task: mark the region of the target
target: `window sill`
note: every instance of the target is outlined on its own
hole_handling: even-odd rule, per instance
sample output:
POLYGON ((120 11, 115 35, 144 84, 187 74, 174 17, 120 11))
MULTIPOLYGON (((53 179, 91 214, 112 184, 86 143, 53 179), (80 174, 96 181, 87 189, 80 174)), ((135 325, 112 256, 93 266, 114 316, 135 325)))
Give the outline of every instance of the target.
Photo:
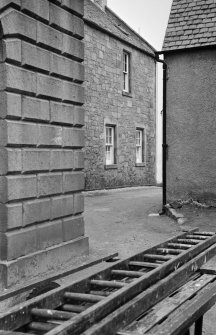
POLYGON ((135 166, 138 167, 145 167, 146 165, 147 164, 143 162, 141 163, 136 163, 135 166))
POLYGON ((107 170, 108 169, 117 169, 118 168, 117 164, 112 164, 108 165, 105 165, 105 169, 107 170))
POLYGON ((124 96, 128 96, 126 97, 132 98, 132 96, 131 92, 122 91, 122 95, 124 96))

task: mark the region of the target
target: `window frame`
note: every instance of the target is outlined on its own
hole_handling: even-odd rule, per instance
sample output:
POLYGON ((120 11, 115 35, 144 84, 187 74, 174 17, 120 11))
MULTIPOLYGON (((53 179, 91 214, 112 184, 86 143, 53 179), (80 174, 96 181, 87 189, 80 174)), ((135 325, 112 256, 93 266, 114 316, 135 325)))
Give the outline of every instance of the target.
POLYGON ((131 93, 131 53, 125 50, 123 50, 123 94, 128 95, 131 93), (126 60, 128 61, 125 61, 126 60))
POLYGON ((146 160, 146 139, 145 128, 136 127, 135 146, 136 146, 135 157, 135 162, 136 166, 145 166, 146 160), (138 146, 137 142, 137 134, 138 132, 141 136, 140 137, 140 142, 138 146), (139 158, 138 156, 137 153, 137 148, 140 148, 139 158))
POLYGON ((105 166, 109 168, 115 168, 116 166, 116 125, 112 124, 105 124, 105 166), (110 147, 110 155, 112 155, 111 159, 107 159, 107 148, 110 147), (111 134, 107 136, 107 129, 109 129, 111 130, 111 134), (109 137, 109 139, 107 142, 107 138, 109 137))

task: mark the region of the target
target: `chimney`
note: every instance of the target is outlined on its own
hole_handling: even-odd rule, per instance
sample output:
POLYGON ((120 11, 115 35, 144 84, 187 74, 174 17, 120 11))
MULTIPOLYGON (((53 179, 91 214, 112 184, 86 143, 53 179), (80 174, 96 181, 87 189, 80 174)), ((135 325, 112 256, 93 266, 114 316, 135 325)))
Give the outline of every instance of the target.
POLYGON ((100 7, 101 10, 105 11, 105 6, 107 6, 107 0, 91 0, 99 7, 100 7))

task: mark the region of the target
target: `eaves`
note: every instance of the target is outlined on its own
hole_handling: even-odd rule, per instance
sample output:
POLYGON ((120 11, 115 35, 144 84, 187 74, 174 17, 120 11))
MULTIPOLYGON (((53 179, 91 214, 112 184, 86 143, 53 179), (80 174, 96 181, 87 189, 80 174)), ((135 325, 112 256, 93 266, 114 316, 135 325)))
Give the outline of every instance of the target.
POLYGON ((90 26, 104 33, 105 33, 110 36, 113 37, 123 43, 126 44, 135 49, 154 59, 156 59, 156 53, 154 54, 149 52, 144 49, 139 47, 136 45, 125 40, 119 36, 102 27, 94 22, 91 21, 85 18, 83 19, 85 23, 90 26))

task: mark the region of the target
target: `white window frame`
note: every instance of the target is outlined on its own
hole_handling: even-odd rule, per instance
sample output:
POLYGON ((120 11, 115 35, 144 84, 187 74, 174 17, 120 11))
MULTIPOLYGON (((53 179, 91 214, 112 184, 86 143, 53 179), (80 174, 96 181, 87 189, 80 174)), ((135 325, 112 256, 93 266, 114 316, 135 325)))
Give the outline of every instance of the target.
POLYGON ((124 51, 123 52, 123 91, 129 93, 130 91, 130 54, 128 52, 124 51))
POLYGON ((115 126, 111 125, 105 125, 105 164, 107 165, 111 165, 115 164, 115 126))
POLYGON ((136 164, 144 163, 144 138, 145 140, 144 133, 144 129, 138 128, 136 128, 136 164))

